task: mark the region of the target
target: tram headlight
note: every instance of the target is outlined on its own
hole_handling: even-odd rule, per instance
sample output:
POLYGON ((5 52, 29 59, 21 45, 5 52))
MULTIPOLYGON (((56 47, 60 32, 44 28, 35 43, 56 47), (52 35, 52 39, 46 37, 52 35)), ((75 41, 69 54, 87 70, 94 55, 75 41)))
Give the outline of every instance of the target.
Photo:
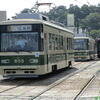
POLYGON ((4 59, 0 61, 2 62, 0 63, 5 64, 10 63, 10 60, 8 59, 4 59))

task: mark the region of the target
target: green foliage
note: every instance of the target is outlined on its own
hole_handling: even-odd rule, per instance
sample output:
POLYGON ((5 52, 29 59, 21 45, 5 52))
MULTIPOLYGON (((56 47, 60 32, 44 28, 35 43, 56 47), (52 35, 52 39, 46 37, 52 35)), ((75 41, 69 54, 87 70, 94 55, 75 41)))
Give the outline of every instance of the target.
POLYGON ((52 9, 51 9, 49 13, 46 13, 49 17, 51 20, 56 20, 54 21, 60 22, 66 25, 67 23, 67 14, 70 13, 74 14, 75 18, 75 26, 78 27, 82 27, 84 29, 88 30, 88 33, 86 33, 90 35, 94 38, 100 37, 100 4, 97 5, 99 6, 95 6, 91 5, 90 6, 85 4, 86 5, 81 6, 83 7, 79 7, 76 5, 72 5, 72 3, 68 9, 67 10, 65 6, 62 6, 56 7, 52 9))
POLYGON ((89 14, 91 11, 90 12, 90 7, 87 5, 83 5, 81 8, 81 19, 85 18, 88 14, 89 16, 89 14))
POLYGON ((21 13, 25 13, 32 12, 32 10, 28 8, 26 8, 22 10, 21 13))
MULTIPOLYGON (((52 8, 48 13, 44 12, 46 13, 42 13, 46 15, 51 19, 49 20, 53 20, 64 24, 65 25, 67 25, 67 14, 70 13, 74 14, 75 18, 75 26, 78 27, 82 27, 84 29, 88 30, 88 33, 86 34, 90 34, 93 38, 97 38, 98 36, 100 39, 100 4, 97 5, 99 6, 95 6, 91 5, 90 6, 85 4, 86 5, 81 6, 83 7, 79 7, 76 5, 72 5, 72 3, 68 9, 64 6, 60 6, 52 8)), ((20 12, 22 13, 26 13, 30 11, 30 9, 26 8, 22 11, 20 12)))
POLYGON ((100 14, 98 13, 90 13, 86 18, 81 20, 81 25, 83 28, 87 28, 88 30, 89 31, 94 29, 98 29, 96 30, 100 29, 100 14))
POLYGON ((75 5, 70 5, 70 8, 68 9, 68 13, 74 14, 75 18, 75 26, 78 27, 79 27, 79 21, 81 18, 81 13, 80 9, 77 5, 73 6, 75 5))
POLYGON ((100 29, 98 30, 92 30, 89 32, 86 33, 89 34, 92 38, 97 39, 95 38, 100 38, 100 29))
POLYGON ((68 13, 70 13, 74 14, 76 19, 80 18, 79 19, 82 17, 81 16, 81 12, 80 8, 76 5, 75 6, 71 4, 69 10, 68 8, 68 13))
MULTIPOLYGON (((67 23, 67 14, 69 13, 73 13, 75 17, 75 25, 76 27, 80 27, 81 24, 82 28, 84 28, 89 27, 90 29, 89 24, 91 23, 86 20, 88 20, 87 17, 88 15, 95 16, 90 14, 93 13, 100 13, 100 7, 99 3, 98 6, 89 5, 91 6, 86 5, 86 4, 81 7, 81 8, 76 5, 72 5, 72 3, 68 9, 67 10, 65 6, 54 7, 54 8, 49 11, 49 13, 44 13, 49 16, 50 19, 55 21, 60 22, 66 25, 67 23)), ((90 21, 94 20, 95 21, 95 19, 93 17, 90 21)), ((91 27, 94 29, 95 29, 95 27, 91 27)), ((97 21, 98 20, 99 22, 99 19, 96 20, 97 21)), ((96 24, 95 26, 97 27, 96 24)))
POLYGON ((48 15, 51 21, 52 20, 65 24, 64 25, 68 24, 67 23, 67 10, 65 6, 60 6, 58 7, 54 7, 54 8, 50 10, 50 12, 45 15, 48 15))

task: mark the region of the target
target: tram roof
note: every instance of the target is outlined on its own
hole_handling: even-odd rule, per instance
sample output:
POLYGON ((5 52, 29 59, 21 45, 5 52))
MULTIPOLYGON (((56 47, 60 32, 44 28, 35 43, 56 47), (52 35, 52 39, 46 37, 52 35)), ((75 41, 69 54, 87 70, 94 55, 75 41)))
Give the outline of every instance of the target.
POLYGON ((9 25, 22 24, 34 24, 32 23, 37 24, 45 24, 51 26, 55 28, 62 29, 60 30, 66 31, 73 34, 73 32, 65 27, 62 27, 56 24, 52 23, 48 21, 41 20, 33 19, 16 19, 12 20, 8 20, 0 22, 0 25, 9 25))
POLYGON ((93 39, 90 37, 74 37, 74 39, 93 39))

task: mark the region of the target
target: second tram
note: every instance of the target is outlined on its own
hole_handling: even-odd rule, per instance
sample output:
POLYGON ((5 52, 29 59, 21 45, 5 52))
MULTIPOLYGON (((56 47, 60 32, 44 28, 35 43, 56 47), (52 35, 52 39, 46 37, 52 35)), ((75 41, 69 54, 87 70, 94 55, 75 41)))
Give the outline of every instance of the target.
POLYGON ((97 57, 100 58, 100 39, 99 37, 96 41, 97 45, 97 57))
POLYGON ((96 51, 95 47, 96 49, 95 40, 89 37, 74 37, 74 55, 75 61, 83 61, 88 60, 95 59, 95 52, 96 51))

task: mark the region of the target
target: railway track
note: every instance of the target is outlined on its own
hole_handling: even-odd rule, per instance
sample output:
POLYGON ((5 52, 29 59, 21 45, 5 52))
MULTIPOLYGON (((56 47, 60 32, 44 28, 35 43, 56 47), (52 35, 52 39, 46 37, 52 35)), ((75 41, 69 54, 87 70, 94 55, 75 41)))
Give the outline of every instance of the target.
MULTIPOLYGON (((84 72, 77 73, 77 74, 73 76, 68 78, 68 79, 64 81, 60 84, 59 84, 56 86, 47 91, 36 98, 33 100, 74 100, 77 94, 79 94, 79 93, 83 88, 89 81, 95 72, 96 71, 99 69, 100 71, 100 66, 99 68, 100 62, 96 65, 98 66, 93 67, 92 65, 89 69, 82 71, 84 72), (89 72, 90 74, 87 73, 89 72)), ((100 95, 100 82, 99 80, 98 87, 99 90, 98 91, 100 95)), ((88 99, 85 98, 81 99, 78 100, 91 100, 93 99, 88 99)), ((93 92, 95 90, 94 88, 93 92)), ((97 98, 96 100, 98 100, 97 98)), ((91 94, 91 91, 90 92, 91 94)))
MULTIPOLYGON (((35 84, 35 82, 37 83, 38 82, 44 79, 45 80, 45 79, 48 79, 46 76, 45 78, 39 78, 39 79, 26 79, 26 80, 23 79, 2 79, 2 80, 0 80, 0 96, 3 96, 3 95, 1 95, 2 93, 5 93, 5 92, 21 87, 21 86, 25 86, 31 83, 33 84, 35 84), (27 81, 26 81, 27 80, 27 81)), ((52 77, 52 76, 49 76, 49 77, 52 77)), ((76 63, 75 65, 77 65, 76 63)), ((80 63, 77 63, 80 64, 80 63)), ((72 69, 73 70, 73 69, 72 69)), ((59 72, 58 73, 59 73, 59 72)), ((67 72, 68 73, 68 72, 67 72)), ((5 96, 5 95, 4 96, 5 96)))
MULTIPOLYGON (((4 79, 0 80, 0 93, 2 93, 6 91, 8 91, 15 88, 19 87, 23 85, 26 85, 34 81, 35 82, 36 81, 37 82, 39 80, 35 79, 30 80, 32 79, 28 79, 27 78, 28 82, 26 80, 20 79, 4 79), (11 85, 7 87, 6 84, 9 85, 11 85), (4 86, 4 84, 5 84, 5 85, 4 86), (5 89, 5 87, 6 87, 6 88, 5 89)), ((77 64, 81 64, 81 62, 79 63, 74 64, 74 66, 79 65, 77 64)))
MULTIPOLYGON (((56 74, 52 77, 47 78, 47 77, 43 79, 37 80, 39 81, 35 80, 31 80, 27 82, 26 81, 21 83, 16 86, 10 87, 6 89, 6 87, 4 90, 0 91, 0 98, 3 100, 32 100, 38 97, 47 91, 51 89, 57 85, 61 83, 65 80, 72 76, 73 76, 78 73, 92 66, 92 68, 94 64, 95 66, 96 61, 92 62, 91 62, 86 66, 85 67, 78 70, 73 71, 75 72, 72 71, 73 69, 72 69, 66 73, 66 71, 65 71, 62 73, 56 75, 56 74), (65 74, 68 76, 63 75, 65 74), (56 78, 59 77, 58 79, 56 78), (72 72, 71 74, 71 70, 72 72), (41 82, 42 80, 42 84, 41 82), (28 92, 29 90, 29 94, 28 92)), ((81 65, 82 65, 82 63, 78 63, 81 65)))
POLYGON ((95 63, 92 63, 84 68, 80 69, 81 70, 76 71, 73 73, 72 73, 69 75, 63 78, 52 84, 47 88, 43 91, 38 94, 30 99, 30 100, 34 100, 35 99, 41 95, 54 87, 58 85, 67 79, 73 76, 78 73, 80 73, 80 72, 85 70, 91 66, 92 66, 97 62, 93 62, 95 63))
POLYGON ((74 99, 75 100, 81 100, 81 95, 82 97, 83 93, 85 93, 85 92, 91 84, 95 81, 98 74, 100 74, 100 70, 96 72, 89 80, 83 87, 80 91, 76 96, 74 99))

